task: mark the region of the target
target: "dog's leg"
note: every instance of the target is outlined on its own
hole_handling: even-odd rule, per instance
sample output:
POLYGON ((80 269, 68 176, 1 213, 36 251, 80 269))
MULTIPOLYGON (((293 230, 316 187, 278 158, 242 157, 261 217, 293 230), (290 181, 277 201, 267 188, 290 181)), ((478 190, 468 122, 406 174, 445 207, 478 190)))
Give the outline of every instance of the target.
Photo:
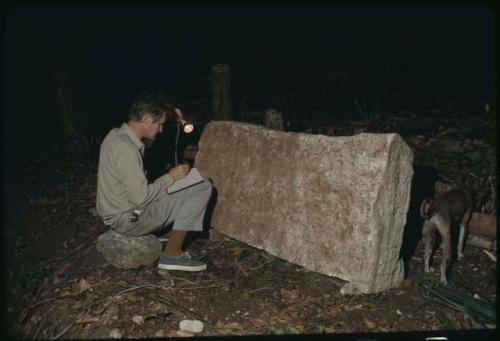
POLYGON ((434 238, 433 227, 432 223, 428 220, 425 220, 423 227, 423 240, 425 244, 424 261, 424 272, 427 273, 430 271, 430 262, 432 253, 432 249, 434 244, 434 238))
POLYGON ((462 254, 464 243, 464 239, 466 232, 468 228, 468 223, 470 219, 472 213, 473 212, 469 211, 464 214, 464 216, 460 223, 460 231, 458 244, 457 251, 457 258, 460 259, 464 257, 463 252, 462 254))
POLYGON ((451 254, 451 234, 450 236, 451 223, 449 219, 445 219, 442 215, 436 215, 431 219, 434 223, 438 230, 441 236, 442 240, 442 245, 441 266, 440 270, 441 274, 441 278, 440 279, 443 284, 447 285, 447 272, 451 254))

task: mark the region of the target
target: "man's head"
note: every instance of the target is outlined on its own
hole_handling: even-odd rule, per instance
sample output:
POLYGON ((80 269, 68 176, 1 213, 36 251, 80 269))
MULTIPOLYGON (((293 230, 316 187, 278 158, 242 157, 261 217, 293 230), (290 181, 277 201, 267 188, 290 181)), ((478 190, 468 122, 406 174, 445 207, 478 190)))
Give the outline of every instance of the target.
POLYGON ((160 92, 143 92, 135 99, 130 108, 128 116, 129 120, 129 124, 139 136, 141 138, 146 138, 154 140, 157 134, 163 132, 163 126, 168 117, 175 115, 174 109, 164 94, 160 92))

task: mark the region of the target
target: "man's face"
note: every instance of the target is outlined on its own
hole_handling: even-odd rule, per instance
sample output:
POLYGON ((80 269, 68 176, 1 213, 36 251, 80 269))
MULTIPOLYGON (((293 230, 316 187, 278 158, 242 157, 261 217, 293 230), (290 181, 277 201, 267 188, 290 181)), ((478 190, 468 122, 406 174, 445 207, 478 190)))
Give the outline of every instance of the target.
POLYGON ((153 118, 150 114, 145 114, 142 119, 143 127, 144 137, 150 139, 150 140, 154 140, 157 134, 163 132, 163 126, 166 120, 165 114, 157 121, 155 122, 153 118))

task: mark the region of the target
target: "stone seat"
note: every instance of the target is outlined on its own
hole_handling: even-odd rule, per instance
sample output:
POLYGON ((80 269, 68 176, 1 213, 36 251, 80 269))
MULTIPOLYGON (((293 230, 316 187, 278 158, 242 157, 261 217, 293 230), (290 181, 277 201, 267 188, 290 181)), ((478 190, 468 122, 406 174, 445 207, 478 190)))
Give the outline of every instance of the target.
POLYGON ((121 269, 129 269, 138 267, 142 265, 147 265, 156 261, 162 252, 162 244, 154 235, 149 235, 138 237, 130 237, 122 235, 110 229, 110 230, 100 235, 97 240, 96 245, 97 249, 107 262, 121 269))

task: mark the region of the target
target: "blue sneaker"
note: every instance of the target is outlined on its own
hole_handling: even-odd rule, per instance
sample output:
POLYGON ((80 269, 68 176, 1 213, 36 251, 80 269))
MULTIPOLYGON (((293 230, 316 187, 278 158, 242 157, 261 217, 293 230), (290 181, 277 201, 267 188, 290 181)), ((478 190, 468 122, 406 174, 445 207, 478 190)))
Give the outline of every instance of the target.
POLYGON ((158 269, 169 270, 194 271, 201 271, 206 270, 207 267, 205 263, 198 261, 192 259, 190 255, 186 251, 179 256, 175 257, 171 256, 167 256, 166 254, 161 253, 158 263, 158 269))

